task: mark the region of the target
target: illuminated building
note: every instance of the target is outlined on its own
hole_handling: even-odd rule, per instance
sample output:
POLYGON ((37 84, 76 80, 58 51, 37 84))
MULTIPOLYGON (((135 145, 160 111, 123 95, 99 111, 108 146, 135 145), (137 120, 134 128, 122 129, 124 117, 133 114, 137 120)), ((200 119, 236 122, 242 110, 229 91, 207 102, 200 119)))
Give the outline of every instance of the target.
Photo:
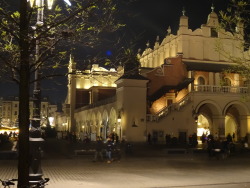
MULTIPOLYGON (((4 97, 6 98, 1 97, 0 108, 0 112, 1 126, 12 127, 18 127, 19 104, 19 98, 17 97, 4 97)), ((48 98, 43 98, 41 102, 41 126, 47 126, 48 122, 48 117, 55 117, 55 113, 57 109, 57 105, 51 105, 48 100, 48 98)), ((31 98, 29 103, 30 113, 30 118, 32 118, 33 112, 33 102, 31 98)), ((51 121, 53 127, 54 125, 55 127, 55 121, 51 121)))
MULTIPOLYGON (((69 66, 69 71, 68 82, 68 93, 64 110, 67 115, 67 124, 71 132, 99 135, 105 137, 113 132, 130 141, 146 141, 148 132, 160 142, 164 142, 166 133, 174 136, 185 142, 189 136, 195 132, 199 135, 203 133, 217 135, 223 138, 229 133, 234 134, 237 141, 250 132, 250 105, 249 100, 244 100, 249 94, 247 81, 238 74, 225 72, 229 67, 234 65, 223 55, 222 51, 216 51, 217 44, 223 46, 225 51, 235 57, 240 57, 244 54, 241 45, 243 38, 236 41, 232 34, 222 29, 218 30, 218 17, 212 7, 212 11, 208 16, 207 23, 193 31, 188 27, 188 18, 184 12, 180 19, 179 28, 175 36, 168 28, 168 34, 161 42, 157 39, 152 49, 148 43, 146 49, 138 56, 141 64, 139 73, 126 78, 126 71, 118 70, 106 70, 94 64, 91 70, 80 71, 76 70, 75 61, 71 58, 69 66)), ((240 26, 237 32, 243 32, 240 26)))

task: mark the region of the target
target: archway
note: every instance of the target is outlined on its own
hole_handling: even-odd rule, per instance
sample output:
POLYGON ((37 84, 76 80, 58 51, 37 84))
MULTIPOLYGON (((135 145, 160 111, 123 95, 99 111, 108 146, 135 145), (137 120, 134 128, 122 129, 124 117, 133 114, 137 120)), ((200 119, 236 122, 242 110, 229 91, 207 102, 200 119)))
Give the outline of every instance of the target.
POLYGON ((207 115, 200 114, 199 116, 198 114, 197 125, 197 136, 200 137, 204 134, 207 136, 210 135, 211 131, 210 130, 210 124, 212 123, 208 123, 212 121, 205 116, 207 115))
POLYGON ((197 134, 198 132, 198 127, 199 129, 199 137, 205 130, 205 134, 207 131, 207 134, 213 134, 213 135, 217 134, 218 130, 218 123, 216 123, 215 118, 216 117, 220 117, 222 113, 222 111, 221 109, 215 101, 209 100, 204 100, 196 107, 195 114, 197 114, 197 134))
POLYGON ((234 137, 235 141, 236 141, 244 137, 248 132, 248 122, 246 118, 248 117, 249 111, 249 110, 245 103, 244 103, 240 101, 232 101, 226 105, 223 112, 227 118, 226 121, 225 130, 226 128, 226 135, 230 133, 232 136, 234 133, 234 137))

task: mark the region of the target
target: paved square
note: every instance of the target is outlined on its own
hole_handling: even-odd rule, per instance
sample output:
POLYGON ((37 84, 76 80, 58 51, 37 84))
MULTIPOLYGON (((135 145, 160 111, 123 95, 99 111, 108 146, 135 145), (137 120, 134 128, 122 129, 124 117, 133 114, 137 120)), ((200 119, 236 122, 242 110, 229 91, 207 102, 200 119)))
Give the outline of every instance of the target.
MULTIPOLYGON (((171 188, 183 187, 194 188, 200 187, 205 188, 231 188, 250 187, 250 158, 247 156, 231 156, 230 158, 223 160, 217 160, 215 159, 209 160, 205 154, 170 154, 160 157, 131 157, 123 158, 120 162, 116 161, 109 164, 102 162, 92 162, 92 156, 79 156, 68 159, 42 159, 42 168, 44 173, 44 177, 49 177, 50 181, 46 187, 51 188, 69 188, 74 187, 85 188, 171 188)), ((0 160, 0 179, 17 178, 17 160, 0 160)))

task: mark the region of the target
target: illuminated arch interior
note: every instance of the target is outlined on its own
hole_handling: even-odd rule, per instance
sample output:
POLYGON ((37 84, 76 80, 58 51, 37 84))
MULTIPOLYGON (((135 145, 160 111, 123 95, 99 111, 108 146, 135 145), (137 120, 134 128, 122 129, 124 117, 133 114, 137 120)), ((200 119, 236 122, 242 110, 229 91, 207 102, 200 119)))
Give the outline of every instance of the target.
POLYGON ((210 133, 209 121, 208 120, 204 115, 200 114, 198 117, 197 124, 197 136, 202 136, 203 132, 204 133, 207 135, 211 134, 210 133))

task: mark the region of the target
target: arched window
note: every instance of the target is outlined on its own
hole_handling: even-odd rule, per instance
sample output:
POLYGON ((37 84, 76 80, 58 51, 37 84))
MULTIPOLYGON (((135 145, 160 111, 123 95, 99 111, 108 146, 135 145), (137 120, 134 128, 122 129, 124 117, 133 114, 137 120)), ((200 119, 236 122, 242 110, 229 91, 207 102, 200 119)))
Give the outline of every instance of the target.
POLYGON ((199 84, 197 85, 205 85, 205 79, 202 77, 198 77, 197 83, 199 84))
POLYGON ((223 82, 223 86, 231 86, 231 80, 228 78, 224 78, 223 82))

